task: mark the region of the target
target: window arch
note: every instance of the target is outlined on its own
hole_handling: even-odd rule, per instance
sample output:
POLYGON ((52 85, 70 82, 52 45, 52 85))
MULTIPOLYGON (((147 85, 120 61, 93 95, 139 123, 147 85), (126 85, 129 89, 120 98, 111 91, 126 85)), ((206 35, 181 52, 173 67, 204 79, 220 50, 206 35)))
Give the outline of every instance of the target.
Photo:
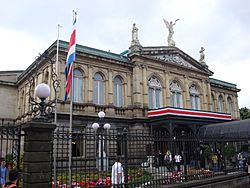
POLYGON ((192 84, 189 88, 190 100, 190 105, 191 109, 200 110, 200 94, 196 86, 197 85, 192 84))
POLYGON ((73 76, 73 101, 76 102, 83 102, 83 80, 84 78, 82 72, 78 69, 74 69, 73 76))
POLYGON ((105 101, 105 97, 104 95, 105 89, 105 85, 104 78, 100 73, 96 73, 94 76, 94 85, 93 102, 96 104, 100 105, 104 105, 105 101))
POLYGON ((218 98, 218 110, 219 112, 223 112, 223 98, 220 94, 218 98))
POLYGON ((182 90, 180 86, 177 81, 172 81, 170 84, 171 100, 171 105, 174 107, 178 107, 182 108, 183 107, 182 94, 182 90))
POLYGON ((154 109, 162 107, 162 87, 160 82, 157 78, 153 76, 154 77, 152 77, 148 80, 148 84, 149 88, 148 87, 149 104, 149 109, 154 109))
POLYGON ((118 76, 117 75, 114 79, 114 106, 121 107, 125 104, 123 104, 124 99, 123 88, 123 83, 122 79, 118 76))
POLYGON ((228 113, 229 113, 233 115, 233 103, 231 97, 228 97, 227 100, 227 109, 228 113))

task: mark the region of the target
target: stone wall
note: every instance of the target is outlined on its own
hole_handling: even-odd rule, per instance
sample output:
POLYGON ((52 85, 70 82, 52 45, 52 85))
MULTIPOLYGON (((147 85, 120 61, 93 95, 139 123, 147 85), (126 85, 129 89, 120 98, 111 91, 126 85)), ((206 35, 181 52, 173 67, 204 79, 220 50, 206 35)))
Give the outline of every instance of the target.
POLYGON ((2 85, 1 84, 0 95, 1 101, 1 105, 0 112, 1 116, 0 118, 7 119, 15 119, 17 116, 17 109, 18 111, 17 102, 17 88, 12 86, 2 85))

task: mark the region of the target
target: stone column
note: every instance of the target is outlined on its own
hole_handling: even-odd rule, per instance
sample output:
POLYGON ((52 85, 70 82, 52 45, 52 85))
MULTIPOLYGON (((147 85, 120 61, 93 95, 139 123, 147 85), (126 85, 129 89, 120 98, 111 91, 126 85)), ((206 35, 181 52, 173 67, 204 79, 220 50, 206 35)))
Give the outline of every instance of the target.
POLYGON ((170 81, 169 83, 170 78, 170 74, 167 70, 165 73, 165 78, 166 92, 165 90, 166 96, 166 103, 165 101, 164 106, 171 106, 171 99, 170 92, 171 92, 169 88, 170 86, 170 81))
POLYGON ((130 73, 126 73, 126 80, 127 78, 126 82, 125 93, 124 91, 125 95, 125 99, 124 103, 126 107, 127 107, 131 106, 132 102, 132 92, 131 83, 131 79, 132 75, 130 73))
POLYGON ((106 104, 110 105, 114 105, 114 95, 113 90, 114 90, 113 86, 114 86, 113 78, 113 74, 112 70, 109 69, 108 72, 108 85, 107 90, 108 96, 107 98, 108 100, 106 104))
POLYGON ((147 73, 147 69, 146 65, 142 65, 142 74, 143 90, 143 107, 146 107, 147 109, 149 101, 148 100, 148 86, 147 73))
POLYGON ((202 85, 201 88, 202 86, 202 93, 203 91, 202 95, 203 99, 202 97, 203 102, 202 100, 203 106, 204 107, 200 109, 208 111, 210 110, 210 108, 208 104, 207 95, 208 91, 207 90, 207 86, 205 82, 205 80, 203 80, 201 81, 202 85))
POLYGON ((189 80, 188 76, 185 76, 184 79, 184 87, 185 91, 183 92, 184 96, 183 98, 184 98, 183 104, 184 108, 191 108, 190 104, 190 100, 189 87, 189 80))
POLYGON ((51 188, 52 176, 52 142, 53 136, 52 138, 52 133, 57 126, 54 124, 39 122, 30 122, 24 125, 23 130, 25 132, 24 145, 24 163, 23 186, 25 188, 51 188))
POLYGON ((141 80, 142 74, 140 66, 140 63, 136 62, 133 69, 133 105, 137 107, 142 107, 142 93, 141 80))
POLYGON ((93 70, 92 66, 88 66, 88 97, 87 102, 89 103, 93 103, 93 75, 94 77, 93 73, 93 70))
POLYGON ((238 101, 238 96, 236 93, 235 98, 235 108, 236 106, 235 111, 235 117, 238 119, 240 119, 240 115, 238 101))
POLYGON ((212 104, 214 104, 214 108, 215 108, 215 105, 213 100, 212 99, 212 93, 210 85, 210 84, 207 80, 206 85, 207 83, 207 88, 208 102, 208 110, 210 111, 214 111, 215 109, 212 109, 212 104))

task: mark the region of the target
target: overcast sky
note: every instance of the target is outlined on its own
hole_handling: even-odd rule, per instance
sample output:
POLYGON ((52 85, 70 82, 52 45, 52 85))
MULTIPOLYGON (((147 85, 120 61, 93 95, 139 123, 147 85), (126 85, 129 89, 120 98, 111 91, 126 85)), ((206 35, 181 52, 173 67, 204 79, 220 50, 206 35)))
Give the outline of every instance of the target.
POLYGON ((205 59, 210 70, 214 72, 213 78, 236 84, 242 90, 239 94, 239 107, 250 107, 250 99, 249 95, 250 91, 250 20, 250 0, 244 0, 141 0, 128 0, 124 1, 118 0, 6 0, 0 0, 0 39, 1 43, 0 47, 1 61, 0 71, 7 70, 24 70, 32 63, 37 55, 47 49, 57 38, 57 24, 64 26, 60 30, 60 39, 68 41, 72 28, 72 9, 78 12, 77 23, 77 43, 83 45, 103 50, 119 53, 129 48, 131 40, 131 32, 133 23, 135 23, 139 29, 138 35, 141 46, 166 46, 168 33, 163 21, 164 18, 169 21, 173 21, 178 18, 181 19, 175 24, 173 38, 177 47, 191 56, 195 59, 199 61, 199 51, 202 46, 205 48, 205 59))

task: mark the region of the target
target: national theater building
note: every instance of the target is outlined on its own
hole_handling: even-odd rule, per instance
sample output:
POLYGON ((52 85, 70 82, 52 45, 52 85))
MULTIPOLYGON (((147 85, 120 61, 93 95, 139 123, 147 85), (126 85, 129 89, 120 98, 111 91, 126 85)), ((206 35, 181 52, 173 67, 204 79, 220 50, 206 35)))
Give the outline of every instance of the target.
MULTIPOLYGON (((158 130, 162 131, 166 131, 170 134, 183 130, 186 130, 195 134, 200 126, 208 124, 240 119, 237 94, 240 90, 234 84, 224 81, 212 78, 213 73, 208 67, 209 62, 205 62, 204 53, 204 47, 200 51, 200 59, 196 60, 177 47, 172 43, 167 46, 142 46, 139 41, 138 36, 138 31, 134 23, 132 34, 132 40, 129 49, 119 54, 114 53, 81 45, 77 45, 76 50, 76 61, 74 62, 73 81, 73 128, 83 129, 92 125, 98 118, 97 113, 103 110, 106 114, 104 121, 110 123, 113 129, 121 130, 125 128, 132 130, 142 129, 150 131, 158 130)), ((29 102, 30 90, 30 86, 29 79, 34 76, 36 85, 43 82, 48 84, 52 88, 52 68, 54 71, 56 65, 51 63, 56 61, 57 42, 54 42, 43 54, 50 58, 37 58, 25 71, 1 71, 0 73, 1 119, 18 123, 22 123, 31 120, 31 106, 29 102)), ((64 74, 68 43, 64 41, 59 41, 59 49, 58 78, 60 85, 58 93, 57 114, 57 118, 58 124, 69 124, 70 101, 64 101, 66 80, 64 74)), ((55 97, 52 91, 51 100, 55 97)))

